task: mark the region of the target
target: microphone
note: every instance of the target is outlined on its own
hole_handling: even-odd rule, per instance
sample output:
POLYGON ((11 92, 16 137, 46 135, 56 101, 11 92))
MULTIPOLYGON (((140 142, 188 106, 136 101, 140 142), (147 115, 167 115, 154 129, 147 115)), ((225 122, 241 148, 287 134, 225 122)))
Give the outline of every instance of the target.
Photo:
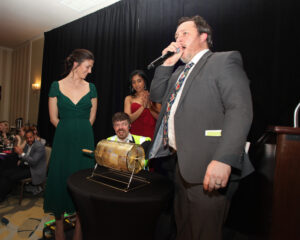
MULTIPOLYGON (((168 51, 167 53, 161 56, 150 63, 147 67, 148 70, 152 69, 160 65, 168 58, 174 55, 175 53, 176 52, 172 52, 168 51)), ((177 49, 176 53, 178 53, 180 50, 181 49, 177 49)))

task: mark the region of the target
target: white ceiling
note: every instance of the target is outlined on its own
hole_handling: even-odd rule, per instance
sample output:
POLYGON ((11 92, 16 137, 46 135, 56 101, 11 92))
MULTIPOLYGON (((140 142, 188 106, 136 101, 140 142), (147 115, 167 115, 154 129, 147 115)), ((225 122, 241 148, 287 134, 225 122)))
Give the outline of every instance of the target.
POLYGON ((43 33, 58 27, 96 11, 121 0, 44 0, 0 0, 0 47, 11 48, 17 47, 26 41, 43 36, 43 33), (83 11, 76 10, 65 5, 71 3, 76 9, 80 4, 83 11))

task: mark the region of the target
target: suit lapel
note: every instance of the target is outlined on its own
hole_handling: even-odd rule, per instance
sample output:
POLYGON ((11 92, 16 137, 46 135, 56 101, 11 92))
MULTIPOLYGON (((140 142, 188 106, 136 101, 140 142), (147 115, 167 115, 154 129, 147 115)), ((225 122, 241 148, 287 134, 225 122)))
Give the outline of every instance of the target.
POLYGON ((36 145, 36 141, 38 140, 35 140, 31 147, 31 149, 29 155, 30 155, 35 151, 36 145))
POLYGON ((208 51, 208 52, 204 54, 195 66, 194 68, 186 80, 180 99, 178 103, 178 105, 177 110, 180 105, 182 101, 188 92, 189 88, 191 87, 192 83, 197 76, 199 76, 199 74, 203 68, 209 58, 213 53, 210 51, 208 51))
POLYGON ((28 149, 28 145, 27 142, 23 150, 24 153, 27 153, 28 149))

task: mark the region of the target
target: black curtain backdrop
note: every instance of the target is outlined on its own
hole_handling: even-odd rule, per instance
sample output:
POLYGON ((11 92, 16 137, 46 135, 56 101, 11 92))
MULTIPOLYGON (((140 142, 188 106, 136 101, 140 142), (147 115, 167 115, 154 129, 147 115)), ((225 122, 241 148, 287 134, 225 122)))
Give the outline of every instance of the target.
POLYGON ((95 84, 98 92, 98 109, 96 121, 94 125, 95 143, 113 134, 111 118, 116 111, 123 111, 124 97, 129 94, 129 73, 135 69, 143 69, 152 78, 154 71, 147 71, 146 67, 152 60, 161 55, 161 51, 174 39, 178 19, 183 16, 202 15, 213 28, 214 51, 223 51, 236 50, 240 51, 243 57, 245 70, 251 82, 254 110, 254 119, 249 136, 249 141, 255 141, 264 131, 268 125, 278 125, 293 126, 293 112, 300 99, 298 62, 299 42, 296 23, 296 1, 290 0, 283 1, 277 0, 270 1, 266 0, 206 0, 124 0, 113 5, 46 33, 45 38, 44 52, 38 126, 42 137, 47 139, 51 144, 54 133, 54 128, 49 121, 48 106, 48 93, 51 83, 62 78, 64 60, 74 48, 85 48, 91 50, 95 56, 95 62, 92 74, 89 75, 87 80, 95 84))

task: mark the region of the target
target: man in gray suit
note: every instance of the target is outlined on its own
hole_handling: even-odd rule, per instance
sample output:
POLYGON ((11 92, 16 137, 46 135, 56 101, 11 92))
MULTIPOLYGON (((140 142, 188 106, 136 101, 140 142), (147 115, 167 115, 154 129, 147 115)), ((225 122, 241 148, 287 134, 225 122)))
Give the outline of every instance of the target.
POLYGON ((212 44, 211 28, 201 16, 180 18, 175 35, 175 42, 170 43, 161 53, 165 55, 168 51, 176 53, 164 62, 162 66, 157 67, 150 89, 150 101, 162 103, 162 108, 157 122, 154 139, 149 155, 150 159, 175 154, 177 158, 175 177, 175 216, 177 228, 177 239, 206 239, 213 240, 222 238, 222 227, 227 214, 231 196, 236 188, 238 180, 252 172, 253 168, 244 151, 245 144, 252 120, 252 105, 249 81, 243 69, 241 55, 236 51, 214 53, 209 50, 212 44), (178 67, 173 73, 174 67, 179 59, 187 65, 178 67))
POLYGON ((38 185, 42 183, 46 180, 46 176, 47 166, 46 160, 45 147, 40 141, 36 141, 32 130, 28 130, 25 134, 26 142, 26 146, 24 147, 24 151, 19 147, 15 147, 15 152, 19 155, 19 159, 16 165, 10 169, 6 169, 1 172, 0 181, 0 201, 3 201, 6 197, 6 196, 10 191, 14 183, 22 179, 32 177, 32 185, 38 185))

